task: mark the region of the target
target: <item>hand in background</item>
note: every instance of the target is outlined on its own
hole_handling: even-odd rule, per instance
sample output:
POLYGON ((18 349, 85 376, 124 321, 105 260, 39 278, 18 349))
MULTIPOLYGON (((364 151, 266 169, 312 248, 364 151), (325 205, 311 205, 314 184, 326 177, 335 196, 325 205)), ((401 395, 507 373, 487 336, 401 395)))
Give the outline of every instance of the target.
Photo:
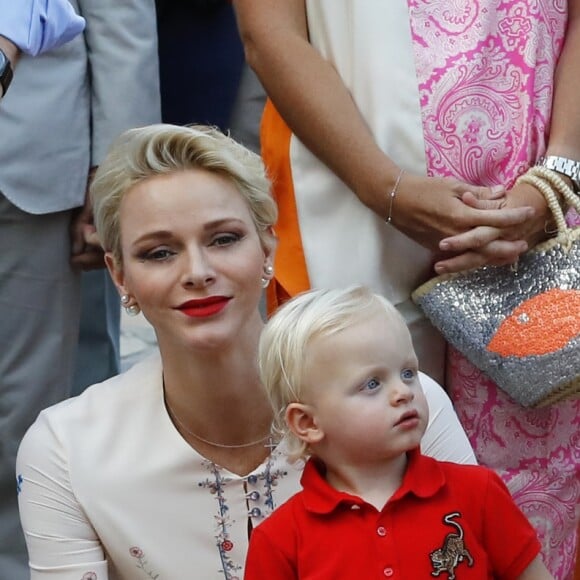
POLYGON ((92 168, 87 179, 87 186, 85 196, 85 202, 82 208, 78 209, 71 223, 71 265, 75 268, 83 270, 91 270, 105 267, 104 256, 104 252, 100 244, 93 221, 93 213, 88 194, 91 182, 96 168, 92 168))
POLYGON ((504 196, 502 188, 475 187, 453 178, 428 178, 404 174, 399 194, 395 197, 392 222, 399 230, 420 244, 435 252, 438 266, 448 272, 474 268, 486 264, 498 264, 513 263, 528 246, 524 235, 529 221, 535 213, 524 197, 517 203, 514 197, 511 206, 509 196, 504 196), (512 232, 511 237, 500 238, 504 232, 512 232))
MULTIPOLYGON (((526 219, 520 223, 488 225, 481 225, 459 234, 442 239, 438 248, 452 256, 437 262, 434 267, 438 273, 461 271, 487 265, 502 265, 515 263, 521 254, 547 237, 550 225, 550 217, 546 202, 540 192, 528 184, 520 184, 507 191, 501 207, 506 211, 525 208, 529 211, 526 219)), ((468 193, 462 195, 462 201, 471 208, 486 209, 489 203, 468 193)))

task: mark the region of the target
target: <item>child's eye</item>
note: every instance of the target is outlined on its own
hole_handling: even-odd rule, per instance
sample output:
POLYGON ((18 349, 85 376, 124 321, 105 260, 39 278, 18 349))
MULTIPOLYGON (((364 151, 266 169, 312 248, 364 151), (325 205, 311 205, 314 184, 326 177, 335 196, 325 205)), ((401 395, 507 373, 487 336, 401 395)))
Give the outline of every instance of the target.
POLYGON ((218 246, 228 246, 233 244, 239 241, 242 236, 238 234, 232 233, 225 234, 221 234, 217 236, 212 239, 211 245, 218 246))
POLYGON ((404 369, 401 373, 401 378, 405 381, 411 381, 415 378, 416 372, 412 369, 404 369))
POLYGON ((363 390, 372 391, 373 391, 380 387, 380 381, 374 377, 369 379, 363 384, 363 390))

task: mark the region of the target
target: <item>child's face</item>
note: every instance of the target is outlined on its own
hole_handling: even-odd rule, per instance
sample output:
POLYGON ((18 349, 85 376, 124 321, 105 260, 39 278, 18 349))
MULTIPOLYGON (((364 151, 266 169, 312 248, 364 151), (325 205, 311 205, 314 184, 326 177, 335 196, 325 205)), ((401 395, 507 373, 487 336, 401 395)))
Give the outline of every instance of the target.
POLYGON ((418 363, 409 332, 404 323, 378 307, 368 317, 331 336, 314 338, 308 349, 304 376, 306 385, 304 402, 311 406, 315 423, 323 434, 319 443, 313 449, 325 462, 340 462, 363 463, 390 459, 419 446, 428 422, 428 407, 418 376, 418 363))

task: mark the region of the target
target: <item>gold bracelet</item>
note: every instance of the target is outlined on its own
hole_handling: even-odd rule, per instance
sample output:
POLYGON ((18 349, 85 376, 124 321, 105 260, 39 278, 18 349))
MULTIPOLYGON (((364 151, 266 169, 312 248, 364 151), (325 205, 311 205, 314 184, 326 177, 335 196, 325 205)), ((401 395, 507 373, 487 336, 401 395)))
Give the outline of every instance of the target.
POLYGON ((386 220, 385 219, 386 223, 391 223, 392 219, 393 202, 399 186, 403 175, 406 171, 403 169, 401 169, 398 175, 393 188, 389 196, 389 207, 388 216, 386 220))

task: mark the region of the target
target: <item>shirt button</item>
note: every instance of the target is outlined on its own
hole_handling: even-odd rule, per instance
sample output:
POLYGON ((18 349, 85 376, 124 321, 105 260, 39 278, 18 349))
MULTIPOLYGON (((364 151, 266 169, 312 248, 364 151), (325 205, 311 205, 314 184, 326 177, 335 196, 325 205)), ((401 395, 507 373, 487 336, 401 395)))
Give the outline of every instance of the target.
POLYGON ((386 577, 390 577, 393 576, 394 572, 392 568, 388 567, 384 569, 384 574, 386 577))
POLYGON ((260 509, 256 507, 255 506, 249 513, 250 516, 256 518, 261 517, 262 513, 260 509))
POLYGON ((387 532, 385 528, 386 527, 380 526, 377 529, 377 534, 382 537, 386 536, 387 532))

